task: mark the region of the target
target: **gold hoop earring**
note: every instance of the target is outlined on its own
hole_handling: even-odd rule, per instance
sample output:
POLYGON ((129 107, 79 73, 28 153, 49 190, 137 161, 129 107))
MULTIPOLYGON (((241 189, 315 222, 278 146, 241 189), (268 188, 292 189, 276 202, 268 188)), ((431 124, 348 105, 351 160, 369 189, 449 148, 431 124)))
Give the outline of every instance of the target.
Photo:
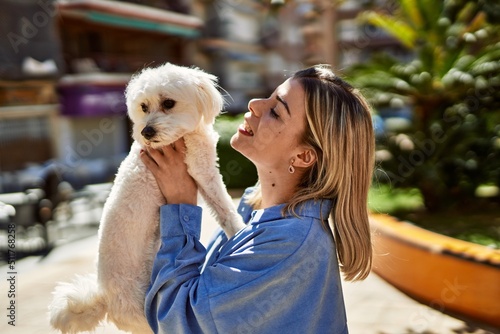
POLYGON ((295 172, 295 169, 293 165, 294 161, 293 158, 288 168, 289 173, 292 174, 295 172))

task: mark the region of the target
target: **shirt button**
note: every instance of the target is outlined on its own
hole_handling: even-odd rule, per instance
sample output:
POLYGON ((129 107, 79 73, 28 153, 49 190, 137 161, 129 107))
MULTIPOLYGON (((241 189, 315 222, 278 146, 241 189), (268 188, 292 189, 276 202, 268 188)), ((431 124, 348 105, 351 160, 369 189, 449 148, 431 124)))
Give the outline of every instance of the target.
POLYGON ((185 215, 184 214, 183 219, 186 223, 187 222, 189 221, 189 216, 185 215))

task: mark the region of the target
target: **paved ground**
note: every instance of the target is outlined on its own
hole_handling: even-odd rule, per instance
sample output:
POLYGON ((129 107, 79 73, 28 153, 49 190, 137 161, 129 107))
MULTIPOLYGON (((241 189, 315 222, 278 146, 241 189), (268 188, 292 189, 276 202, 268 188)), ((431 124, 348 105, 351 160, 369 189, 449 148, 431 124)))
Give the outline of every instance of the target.
MULTIPOLYGON (((55 333, 49 326, 47 318, 47 306, 51 298, 51 293, 57 281, 68 281, 77 273, 92 272, 97 249, 97 236, 93 235, 58 247, 45 258, 35 257, 23 259, 16 264, 16 316, 15 327, 8 325, 7 310, 9 299, 7 295, 9 288, 7 280, 9 271, 6 266, 0 267, 0 333, 39 334, 55 333)), ((444 334, 451 333, 458 334, 473 333, 477 334, 500 333, 490 328, 472 326, 460 320, 441 313, 416 302, 394 288, 373 273, 365 281, 354 283, 343 282, 350 334, 444 334)), ((205 209, 204 226, 202 238, 203 243, 210 237, 216 225, 205 209)), ((111 325, 105 325, 94 332, 111 334, 123 333, 111 325)))

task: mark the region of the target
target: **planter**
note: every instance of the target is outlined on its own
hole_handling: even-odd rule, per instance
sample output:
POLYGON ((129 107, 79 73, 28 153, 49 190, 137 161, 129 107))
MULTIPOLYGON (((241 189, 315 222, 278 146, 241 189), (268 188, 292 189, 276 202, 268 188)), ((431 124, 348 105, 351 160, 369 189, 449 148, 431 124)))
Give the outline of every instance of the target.
POLYGON ((409 223, 399 221, 392 217, 385 215, 372 215, 371 223, 374 242, 374 262, 373 271, 399 289, 414 298, 441 311, 456 313, 475 320, 495 326, 500 328, 500 251, 479 245, 452 238, 425 230, 409 223))

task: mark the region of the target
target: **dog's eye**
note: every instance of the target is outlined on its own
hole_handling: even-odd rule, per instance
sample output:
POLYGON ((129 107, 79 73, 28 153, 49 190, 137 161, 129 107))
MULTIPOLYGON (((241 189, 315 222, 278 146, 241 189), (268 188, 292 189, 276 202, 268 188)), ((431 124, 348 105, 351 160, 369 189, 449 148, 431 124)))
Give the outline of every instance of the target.
POLYGON ((148 106, 144 103, 142 103, 141 106, 143 112, 147 113, 148 111, 148 106))
POLYGON ((162 104, 165 109, 170 109, 174 107, 176 103, 177 102, 171 99, 167 99, 165 100, 164 100, 162 104))

